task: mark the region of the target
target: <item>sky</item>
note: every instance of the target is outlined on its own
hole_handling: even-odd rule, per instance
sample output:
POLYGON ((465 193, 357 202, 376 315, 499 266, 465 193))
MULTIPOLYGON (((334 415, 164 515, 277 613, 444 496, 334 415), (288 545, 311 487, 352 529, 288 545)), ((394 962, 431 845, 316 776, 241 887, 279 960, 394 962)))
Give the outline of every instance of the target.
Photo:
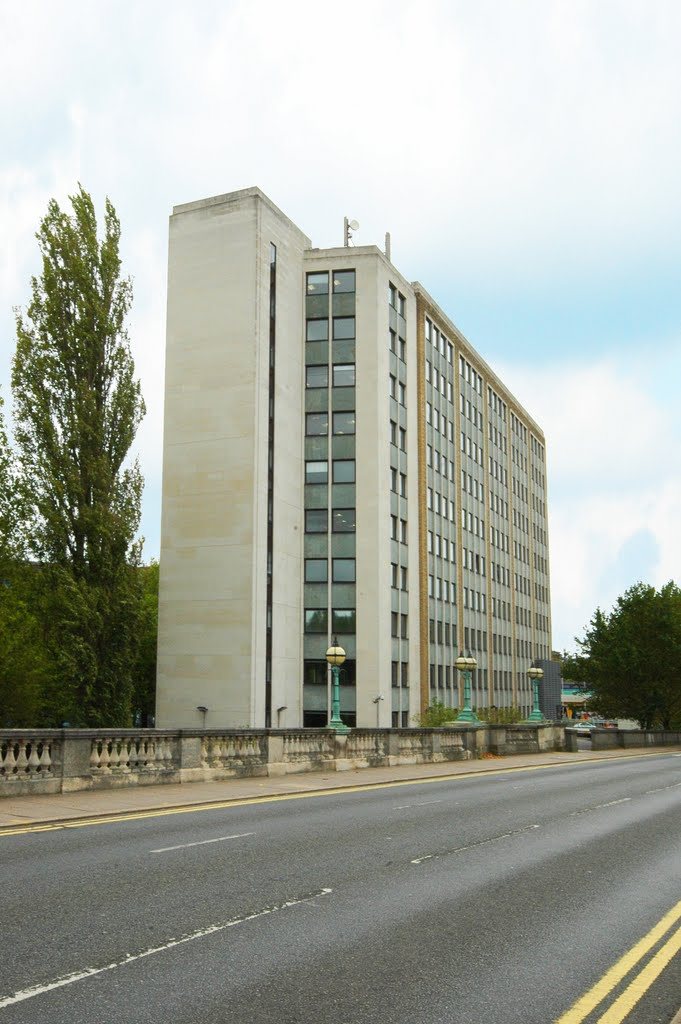
POLYGON ((681 581, 681 287, 681 6, 673 0, 388 0, 347 0, 341 5, 275 0, 134 0, 0 0, 0 391, 10 412, 9 376, 15 341, 13 307, 27 305, 31 275, 40 271, 35 232, 51 197, 66 207, 79 182, 92 194, 101 215, 108 194, 121 220, 124 271, 133 278, 135 299, 127 328, 148 411, 135 445, 146 481, 142 525, 147 559, 159 554, 167 225, 172 206, 257 184, 319 247, 342 244, 344 215, 360 221, 356 244, 380 244, 390 230, 393 262, 407 279, 420 281, 543 429, 546 437, 554 649, 572 649, 598 606, 607 611, 630 584, 681 581))

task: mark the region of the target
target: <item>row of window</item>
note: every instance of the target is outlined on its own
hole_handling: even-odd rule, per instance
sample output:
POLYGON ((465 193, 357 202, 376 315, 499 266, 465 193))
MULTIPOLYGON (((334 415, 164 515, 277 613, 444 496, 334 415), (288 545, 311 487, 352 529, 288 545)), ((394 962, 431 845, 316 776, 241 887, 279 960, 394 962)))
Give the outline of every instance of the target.
POLYGON ((488 404, 492 411, 498 415, 506 423, 507 408, 506 404, 489 385, 487 390, 488 398, 488 404))
POLYGON ((435 599, 456 604, 456 587, 455 583, 437 576, 429 575, 428 580, 428 596, 435 599))
MULTIPOLYGON (((334 508, 331 513, 332 527, 332 533, 354 533, 356 528, 356 510, 352 508, 334 508)), ((305 532, 311 534, 320 534, 328 532, 328 509, 305 509, 305 532)))
POLYGON ((512 490, 514 495, 515 495, 526 504, 528 503, 528 494, 529 496, 528 488, 513 476, 512 479, 512 490))
POLYGON ((488 426, 489 441, 494 444, 505 454, 507 453, 507 440, 505 434, 496 427, 490 419, 488 426))
POLYGON ((531 580, 516 572, 514 575, 515 588, 516 592, 525 594, 529 596, 531 592, 531 580))
POLYGON ((508 568, 498 563, 490 562, 491 580, 507 587, 510 587, 510 572, 508 568))
POLYGON ((462 394, 460 394, 460 411, 462 416, 470 421, 477 428, 482 431, 483 429, 483 416, 481 411, 477 409, 473 403, 462 394))
POLYGON ((509 536, 496 528, 490 525, 490 542, 491 546, 507 553, 509 553, 509 536))
POLYGON ((433 324, 429 318, 425 319, 425 331, 426 341, 430 343, 435 351, 439 351, 441 355, 447 359, 447 362, 453 365, 454 359, 454 346, 437 327, 433 324))
POLYGON ((460 437, 461 451, 473 460, 477 465, 484 466, 484 455, 483 446, 478 444, 462 431, 460 437))
MULTIPOLYGON (((356 609, 333 609, 331 613, 331 634, 336 635, 354 635, 356 631, 356 609)), ((329 615, 326 608, 304 609, 305 633, 324 634, 329 634, 329 615)))
POLYGON ((509 602, 493 597, 491 599, 491 612, 493 618, 498 618, 504 621, 510 621, 510 610, 511 606, 509 602))
POLYGON ((462 491, 468 493, 476 500, 485 501, 484 490, 484 484, 473 477, 463 469, 461 471, 461 481, 462 491))
POLYGON ((510 422, 511 430, 516 433, 519 437, 527 443, 528 429, 518 418, 512 411, 510 417, 510 422))
POLYGON ((537 485, 543 489, 545 489, 545 478, 544 474, 540 472, 539 468, 533 465, 532 468, 532 477, 534 481, 537 485))
POLYGON ((455 624, 439 620, 429 619, 429 638, 431 643, 436 643, 440 646, 456 646, 456 628, 455 624), (450 629, 451 631, 451 644, 450 641, 450 629))
MULTIPOLYGON (((332 558, 332 582, 339 583, 356 582, 356 562, 354 558, 332 558)), ((324 558, 305 558, 305 583, 311 583, 328 582, 328 560, 324 558)))
POLYGON ((535 600, 548 605, 549 596, 547 587, 535 581, 534 588, 534 592, 535 600))
MULTIPOLYGON (((392 687, 396 688, 400 685, 406 689, 409 685, 408 662, 399 662, 393 661, 391 664, 391 679, 392 687)), ((403 725, 408 724, 403 721, 403 725)), ((408 712, 404 712, 405 716, 408 712)))
POLYGON ((529 518, 514 508, 513 513, 513 523, 516 528, 529 535, 529 518))
POLYGON ((395 589, 399 589, 406 592, 408 588, 408 570, 406 566, 399 566, 395 563, 391 563, 391 587, 395 589))
POLYGON ((482 592, 465 587, 463 589, 463 607, 477 612, 486 613, 486 592, 482 592))
POLYGON ((390 376, 390 397, 396 400, 400 405, 405 406, 406 402, 406 385, 400 381, 392 374, 390 376))
POLYGON ((427 466, 432 468, 445 479, 449 479, 454 481, 454 464, 453 460, 449 460, 435 448, 428 443, 426 459, 427 466))
POLYGON ((432 488, 428 486, 427 491, 427 508, 435 512, 435 514, 440 515, 444 518, 454 522, 455 516, 455 505, 453 499, 448 499, 440 494, 432 488))
POLYGON ((397 472, 399 471, 395 467, 391 467, 391 491, 398 493, 403 497, 407 498, 407 479, 406 474, 397 472))
POLYGON ((503 486, 507 486, 507 469, 499 463, 490 454, 489 459, 489 471, 491 476, 500 482, 503 486))
MULTIPOLYGON (((334 436, 354 435, 356 428, 355 410, 332 412, 332 431, 334 436)), ((327 436, 329 431, 329 412, 306 413, 306 436, 327 436)))
POLYGON ((443 437, 447 438, 453 442, 454 424, 452 419, 448 420, 444 414, 440 415, 439 410, 433 406, 430 402, 426 402, 426 424, 432 424, 433 429, 441 433, 443 437))
POLYGON ((537 571, 544 574, 548 574, 548 560, 544 557, 540 555, 535 552, 533 557, 534 559, 534 566, 537 571))
POLYGON ((394 638, 408 639, 408 618, 407 614, 403 614, 393 611, 391 614, 391 636, 394 638))
MULTIPOLYGON (((355 363, 337 363, 332 365, 332 384, 334 388, 343 387, 353 387, 355 383, 355 363)), ((329 366, 325 364, 306 366, 306 388, 311 389, 327 388, 329 384, 329 366)))
MULTIPOLYGON (((355 317, 340 316, 332 318, 332 341, 354 340, 356 336, 356 321, 355 317)), ((321 318, 307 318, 306 323, 306 342, 329 342, 329 317, 321 318)))
POLYGON ((512 655, 512 638, 504 634, 498 634, 493 632, 492 636, 493 646, 493 652, 502 655, 512 655))
POLYGON ((405 296, 391 283, 389 283, 389 298, 388 296, 389 305, 397 311, 401 317, 405 318, 406 302, 405 296))
POLYGON ((462 548, 462 567, 485 577, 485 557, 475 552, 462 548))
POLYGON ((399 447, 402 451, 406 451, 406 438, 407 434, 406 429, 398 425, 395 421, 391 420, 390 423, 390 443, 397 446, 399 442, 399 447))
MULTIPOLYGON (((305 465, 305 484, 328 484, 328 460, 306 460, 305 465)), ((332 482, 336 484, 355 483, 355 460, 343 460, 332 460, 332 482)))
POLYGON ((391 539, 407 544, 408 540, 407 527, 407 521, 403 519, 399 519, 396 515, 391 515, 391 539))
POLYGON ((435 367, 432 367, 430 362, 426 361, 426 381, 430 383, 435 392, 440 392, 444 398, 446 398, 449 403, 453 403, 453 389, 452 382, 448 380, 443 371, 441 374, 435 367))
POLYGON ((429 530, 427 536, 427 544, 428 552, 433 554, 437 557, 441 557, 446 561, 453 563, 456 561, 456 548, 455 541, 440 537, 440 535, 429 530))
POLYGON ((468 383, 470 383, 474 391, 477 391, 480 396, 482 396, 482 378, 463 356, 459 356, 459 369, 461 377, 468 383))
POLYGON ((532 506, 534 511, 540 516, 546 520, 546 508, 545 504, 538 496, 532 495, 532 506))
POLYGON ((490 510, 506 520, 510 519, 509 518, 508 503, 496 493, 490 490, 490 510))
POLYGON ((389 343, 390 351, 397 355, 402 362, 406 362, 406 346, 405 339, 397 334, 395 330, 389 328, 389 343))
POLYGON ((512 445, 512 462, 516 464, 521 470, 527 473, 528 467, 528 461, 526 456, 514 445, 512 445))
MULTIPOLYGON (((321 272, 313 272, 307 274, 306 288, 308 296, 315 296, 329 293, 329 275, 327 271, 321 272)), ((355 270, 340 270, 332 272, 333 290, 334 294, 351 292, 355 291, 355 270)))
POLYGON ((530 552, 528 547, 516 541, 513 542, 514 549, 514 557, 519 561, 521 561, 528 565, 530 564, 530 557, 529 559, 530 552))
POLYGON ((532 434, 530 437, 530 441, 533 454, 541 461, 544 462, 544 448, 532 434))
POLYGON ((479 537, 484 540, 485 538, 485 523, 483 519, 470 511, 462 508, 461 513, 462 530, 479 537))
POLYGON ((534 539, 539 543, 546 545, 546 531, 544 530, 535 523, 533 523, 532 530, 534 539))

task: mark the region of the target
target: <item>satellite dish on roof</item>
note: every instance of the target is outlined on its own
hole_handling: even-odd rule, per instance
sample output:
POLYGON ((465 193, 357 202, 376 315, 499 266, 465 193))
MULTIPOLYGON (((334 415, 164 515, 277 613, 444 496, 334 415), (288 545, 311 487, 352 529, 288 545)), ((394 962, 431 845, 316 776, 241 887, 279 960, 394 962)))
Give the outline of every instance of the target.
POLYGON ((360 226, 358 221, 354 219, 350 221, 347 216, 344 219, 344 246, 349 246, 351 238, 351 233, 357 230, 360 226))

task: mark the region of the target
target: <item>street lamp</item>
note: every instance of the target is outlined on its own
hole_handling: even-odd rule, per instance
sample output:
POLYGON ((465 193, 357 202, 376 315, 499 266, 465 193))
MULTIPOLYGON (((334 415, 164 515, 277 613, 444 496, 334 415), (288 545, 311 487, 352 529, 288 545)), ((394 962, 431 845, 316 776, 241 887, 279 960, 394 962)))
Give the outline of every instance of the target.
POLYGON ((471 672, 477 668, 476 659, 469 654, 467 658, 462 652, 454 663, 456 669, 462 673, 464 682, 464 706, 457 718, 457 722, 470 723, 479 723, 480 720, 471 706, 471 672))
POLYGON ((533 681, 534 693, 534 704, 533 709, 526 721, 532 723, 541 723, 545 721, 539 705, 539 679, 543 678, 543 669, 534 666, 529 669, 528 674, 533 681))
POLYGON ((331 668, 333 684, 332 689, 332 717, 327 726, 340 734, 347 734, 350 730, 342 721, 340 715, 340 667, 346 659, 345 651, 339 644, 335 636, 332 643, 326 653, 326 660, 331 668))

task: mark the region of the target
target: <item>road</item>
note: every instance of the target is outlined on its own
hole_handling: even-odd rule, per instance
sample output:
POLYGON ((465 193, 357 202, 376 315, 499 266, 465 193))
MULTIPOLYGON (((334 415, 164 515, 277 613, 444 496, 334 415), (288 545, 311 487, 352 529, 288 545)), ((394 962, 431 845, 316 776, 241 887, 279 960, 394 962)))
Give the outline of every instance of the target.
POLYGON ((681 1004, 678 946, 681 942, 681 755, 665 754, 524 770, 274 800, 13 835, 0 834, 0 861, 3 883, 0 973, 0 1023, 133 1024, 240 1022, 283 1024, 566 1024, 669 1023, 681 1004), (572 1005, 598 982, 604 998, 587 1013, 572 1005), (628 953, 630 957, 614 977, 606 975, 628 953), (672 910, 657 934, 651 930, 672 910))

